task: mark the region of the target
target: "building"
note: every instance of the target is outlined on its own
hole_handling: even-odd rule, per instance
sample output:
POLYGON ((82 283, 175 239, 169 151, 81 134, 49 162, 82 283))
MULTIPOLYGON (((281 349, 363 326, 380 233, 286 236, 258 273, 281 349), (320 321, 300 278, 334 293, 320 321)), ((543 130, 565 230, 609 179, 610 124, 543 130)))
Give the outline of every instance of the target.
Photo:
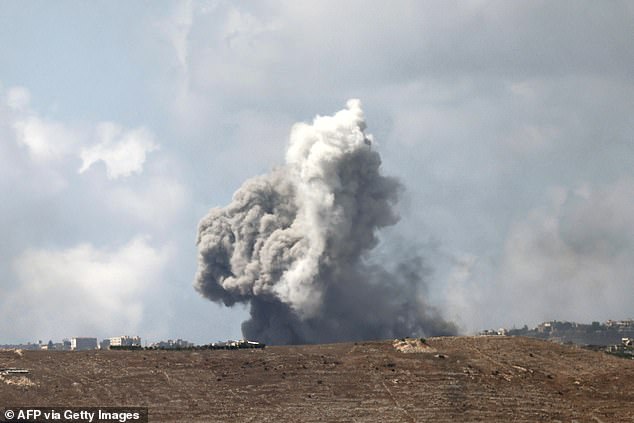
MULTIPOLYGON (((502 335, 502 333, 500 333, 502 329, 498 330, 498 331, 491 329, 487 329, 480 331, 478 334, 478 336, 495 336, 502 335)), ((506 334, 506 332, 503 333, 506 334)))
POLYGON ((40 348, 41 350, 54 351, 62 351, 65 349, 63 343, 55 343, 51 340, 46 344, 42 344, 40 348))
POLYGON ((234 340, 229 340, 225 342, 218 342, 208 345, 208 348, 213 349, 261 349, 265 348, 265 344, 253 341, 243 340, 236 341, 234 340))
POLYGON ((25 350, 38 350, 40 349, 40 345, 36 343, 30 343, 30 342, 26 344, 4 344, 0 345, 0 350, 7 349, 11 349, 18 350, 16 349, 25 350))
POLYGON ((104 339, 100 342, 99 346, 101 350, 105 350, 109 349, 110 345, 110 339, 104 339))
POLYGON ((154 343, 150 345, 151 348, 166 349, 185 349, 194 347, 194 344, 185 340, 180 339, 174 340, 170 339, 166 341, 161 341, 154 343))
POLYGON ((97 338, 81 337, 75 337, 71 339, 71 350, 75 351, 92 350, 97 349, 97 338))
POLYGON ((141 339, 139 336, 135 336, 131 337, 126 335, 125 336, 121 336, 109 338, 109 346, 122 347, 141 347, 141 339))

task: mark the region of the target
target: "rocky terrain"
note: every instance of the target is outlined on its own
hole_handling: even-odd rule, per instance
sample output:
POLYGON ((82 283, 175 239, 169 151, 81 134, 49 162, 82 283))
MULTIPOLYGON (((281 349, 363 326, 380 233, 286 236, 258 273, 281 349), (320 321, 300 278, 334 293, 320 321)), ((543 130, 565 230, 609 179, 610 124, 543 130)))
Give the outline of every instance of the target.
POLYGON ((517 337, 444 337, 421 340, 363 342, 322 345, 271 347, 261 350, 209 351, 94 351, 88 352, 0 351, 0 368, 27 369, 29 374, 4 374, 0 380, 0 406, 148 406, 150 421, 171 422, 191 421, 200 422, 250 421, 267 422, 538 422, 634 422, 634 360, 626 360, 572 346, 564 346, 540 340, 517 337))

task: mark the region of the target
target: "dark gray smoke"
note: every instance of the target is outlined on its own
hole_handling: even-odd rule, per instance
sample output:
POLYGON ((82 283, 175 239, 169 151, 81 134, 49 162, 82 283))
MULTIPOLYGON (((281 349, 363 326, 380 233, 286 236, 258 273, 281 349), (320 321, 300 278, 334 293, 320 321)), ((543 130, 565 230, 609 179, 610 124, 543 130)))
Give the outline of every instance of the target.
POLYGON ((315 118, 312 125, 298 124, 293 128, 284 166, 270 173, 246 181, 226 207, 212 209, 200 223, 198 235, 199 263, 195 287, 205 297, 229 306, 238 302, 251 304, 251 318, 242 325, 243 336, 271 344, 288 344, 435 335, 455 333, 455 327, 442 319, 437 311, 427 304, 423 296, 425 267, 420 256, 407 259, 395 257, 394 264, 373 262, 369 254, 378 242, 376 231, 398 221, 394 208, 401 187, 396 179, 380 175, 380 155, 372 149, 372 136, 364 134, 365 124, 359 100, 349 100, 346 108, 332 116, 315 118))

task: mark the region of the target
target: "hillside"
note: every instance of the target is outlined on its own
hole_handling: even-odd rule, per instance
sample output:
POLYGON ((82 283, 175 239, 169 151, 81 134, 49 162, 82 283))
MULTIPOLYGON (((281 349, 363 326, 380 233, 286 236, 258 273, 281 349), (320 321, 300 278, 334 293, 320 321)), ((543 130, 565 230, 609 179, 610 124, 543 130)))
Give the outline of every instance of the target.
POLYGON ((149 406, 151 421, 199 421, 396 422, 536 421, 621 422, 634 421, 634 392, 631 388, 634 377, 634 361, 621 359, 571 346, 563 346, 539 340, 517 337, 445 337, 428 339, 419 349, 425 352, 399 352, 390 341, 280 347, 268 347, 262 350, 212 351, 96 351, 92 352, 0 351, 0 368, 16 367, 30 370, 27 376, 0 376, 0 406, 149 406))

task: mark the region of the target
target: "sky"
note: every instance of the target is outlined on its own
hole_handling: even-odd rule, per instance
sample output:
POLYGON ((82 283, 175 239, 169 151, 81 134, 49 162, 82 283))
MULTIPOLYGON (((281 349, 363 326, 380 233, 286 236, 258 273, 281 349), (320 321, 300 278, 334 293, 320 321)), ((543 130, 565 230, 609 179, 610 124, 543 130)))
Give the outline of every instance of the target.
POLYGON ((249 316, 244 306, 228 308, 205 299, 192 288, 197 266, 196 236, 198 223, 211 207, 226 205, 244 180, 282 164, 292 125, 341 110, 350 98, 360 99, 386 175, 398 177, 405 187, 399 206, 400 222, 380 235, 384 244, 420 251, 430 269, 427 284, 429 301, 466 333, 486 328, 531 326, 550 319, 584 321, 633 318, 634 282, 634 5, 626 1, 392 1, 303 2, 262 0, 257 2, 195 1, 2 1, 0 6, 0 343, 96 336, 139 335, 147 341, 181 338, 200 343, 240 337, 240 323, 249 316))

